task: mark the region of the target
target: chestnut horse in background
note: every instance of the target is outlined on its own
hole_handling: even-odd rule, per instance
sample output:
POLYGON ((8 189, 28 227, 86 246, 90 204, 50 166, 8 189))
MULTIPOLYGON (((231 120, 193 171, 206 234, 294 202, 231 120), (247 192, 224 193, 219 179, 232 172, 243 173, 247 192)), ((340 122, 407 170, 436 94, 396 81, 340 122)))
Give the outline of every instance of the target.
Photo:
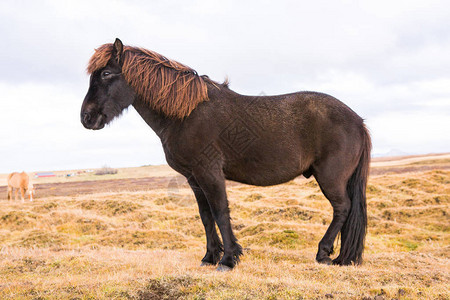
POLYGON ((33 200, 34 190, 33 184, 30 182, 29 177, 25 172, 20 173, 14 172, 8 176, 8 200, 12 199, 12 195, 14 188, 15 190, 15 199, 17 202, 18 198, 18 191, 20 190, 21 194, 21 198, 24 202, 24 198, 27 191, 28 191, 30 197, 30 201, 32 201, 33 200))

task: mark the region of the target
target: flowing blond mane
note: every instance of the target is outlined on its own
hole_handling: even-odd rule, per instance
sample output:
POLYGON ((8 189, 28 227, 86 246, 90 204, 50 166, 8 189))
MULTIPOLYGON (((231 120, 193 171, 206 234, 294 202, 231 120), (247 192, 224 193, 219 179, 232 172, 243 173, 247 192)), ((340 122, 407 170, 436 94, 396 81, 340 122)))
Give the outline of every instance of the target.
MULTIPOLYGON (((133 88, 141 99, 145 101, 151 108, 169 117, 173 117, 182 119, 190 114, 197 106, 200 103, 208 100, 207 86, 203 78, 198 75, 196 71, 182 64, 167 58, 153 51, 129 46, 124 46, 122 57, 120 58, 123 63, 122 68, 122 72, 125 79, 133 88)), ((88 64, 87 71, 90 74, 106 66, 108 62, 112 57, 114 44, 105 44, 96 49, 88 64)))

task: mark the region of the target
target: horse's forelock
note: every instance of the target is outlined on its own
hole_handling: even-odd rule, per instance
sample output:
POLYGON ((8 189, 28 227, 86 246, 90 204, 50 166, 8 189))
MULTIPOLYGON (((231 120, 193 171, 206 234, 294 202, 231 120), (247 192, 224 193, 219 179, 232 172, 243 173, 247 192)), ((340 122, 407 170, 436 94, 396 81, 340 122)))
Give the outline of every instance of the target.
POLYGON ((88 64, 87 69, 87 73, 90 74, 106 66, 108 62, 111 58, 113 50, 113 44, 105 44, 94 50, 96 51, 95 52, 92 56, 88 64))

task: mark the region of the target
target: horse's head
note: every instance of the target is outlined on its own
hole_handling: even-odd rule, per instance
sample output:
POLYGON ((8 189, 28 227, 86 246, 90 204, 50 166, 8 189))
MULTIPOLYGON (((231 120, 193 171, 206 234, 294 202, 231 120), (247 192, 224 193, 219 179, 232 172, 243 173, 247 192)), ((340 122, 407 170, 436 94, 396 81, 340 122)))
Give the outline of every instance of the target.
POLYGON ((90 78, 90 85, 86 96, 82 105, 80 117, 81 117, 81 122, 86 128, 96 130, 101 129, 115 118, 121 114, 123 110, 133 103, 137 95, 125 80, 122 74, 122 65, 123 43, 117 38, 115 42, 112 46, 110 58, 105 66, 93 71, 90 78))

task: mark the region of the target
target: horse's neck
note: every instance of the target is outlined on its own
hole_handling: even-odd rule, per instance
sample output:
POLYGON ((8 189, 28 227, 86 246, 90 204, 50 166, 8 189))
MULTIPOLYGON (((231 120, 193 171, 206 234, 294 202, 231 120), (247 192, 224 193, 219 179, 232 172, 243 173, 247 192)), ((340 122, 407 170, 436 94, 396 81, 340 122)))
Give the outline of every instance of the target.
MULTIPOLYGON (((150 108, 150 106, 138 97, 137 97, 133 104, 133 106, 139 114, 144 120, 154 131, 158 135, 164 144, 165 137, 165 133, 170 131, 170 129, 175 129, 182 124, 181 120, 174 118, 170 118, 163 115, 150 108)), ((228 93, 224 93, 222 89, 208 82, 208 95, 209 99, 208 103, 212 103, 215 99, 219 99, 223 102, 225 102, 225 98, 230 97, 235 98, 239 96, 243 97, 227 88, 226 91, 228 93)))
POLYGON ((139 99, 136 99, 133 104, 133 106, 139 114, 144 120, 154 131, 162 140, 164 132, 170 125, 178 121, 166 117, 150 108, 148 104, 143 101, 139 99))

